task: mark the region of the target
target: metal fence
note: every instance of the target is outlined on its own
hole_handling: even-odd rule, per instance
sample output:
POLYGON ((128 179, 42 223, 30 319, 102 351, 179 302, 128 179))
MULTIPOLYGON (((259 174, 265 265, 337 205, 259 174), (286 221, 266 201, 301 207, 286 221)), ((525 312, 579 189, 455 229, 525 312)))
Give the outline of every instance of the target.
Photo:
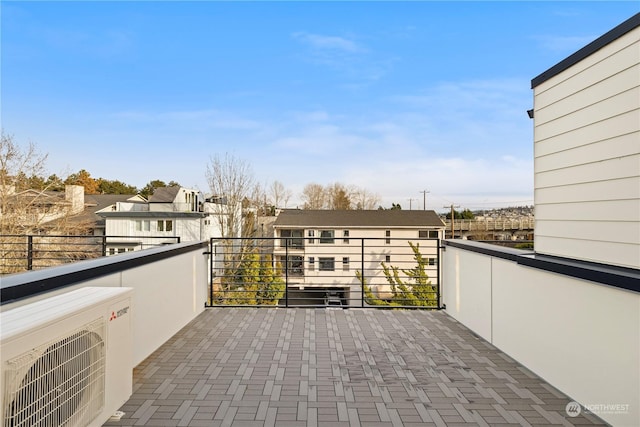
POLYGON ((395 308, 440 308, 440 240, 431 239, 353 238, 333 238, 321 240, 320 238, 287 237, 283 238, 240 238, 211 240, 211 275, 208 306, 267 306, 290 307, 334 307, 339 308, 362 307, 395 308))
POLYGON ((98 236, 76 235, 0 235, 0 275, 16 273, 50 267, 130 251, 139 250, 164 244, 181 242, 179 237, 147 236, 136 238, 129 236, 98 236))

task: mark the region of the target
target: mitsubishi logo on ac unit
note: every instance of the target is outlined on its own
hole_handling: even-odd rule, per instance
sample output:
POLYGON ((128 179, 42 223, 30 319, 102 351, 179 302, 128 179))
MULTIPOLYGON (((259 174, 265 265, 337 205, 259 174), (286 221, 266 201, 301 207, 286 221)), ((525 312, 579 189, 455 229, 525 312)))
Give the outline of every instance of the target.
POLYGON ((120 317, 128 313, 130 307, 128 306, 116 311, 112 311, 109 321, 111 321, 115 320, 120 317))

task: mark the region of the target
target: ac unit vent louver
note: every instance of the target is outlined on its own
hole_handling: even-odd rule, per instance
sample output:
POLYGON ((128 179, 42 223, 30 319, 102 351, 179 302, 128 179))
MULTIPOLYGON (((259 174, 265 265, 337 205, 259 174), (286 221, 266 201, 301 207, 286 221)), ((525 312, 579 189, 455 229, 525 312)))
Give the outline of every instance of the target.
POLYGON ((5 427, 42 427, 68 425, 87 425, 103 410, 105 399, 104 392, 106 359, 105 340, 105 322, 102 317, 73 331, 41 345, 7 361, 5 372, 5 427))

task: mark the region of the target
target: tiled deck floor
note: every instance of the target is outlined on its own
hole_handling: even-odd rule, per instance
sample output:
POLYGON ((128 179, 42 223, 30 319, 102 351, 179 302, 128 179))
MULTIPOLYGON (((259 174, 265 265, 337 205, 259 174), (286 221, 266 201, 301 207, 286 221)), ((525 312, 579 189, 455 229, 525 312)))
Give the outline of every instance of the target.
POLYGON ((589 416, 568 417, 565 411, 569 399, 442 312, 416 311, 390 311, 374 309, 249 309, 217 308, 207 310, 164 345, 134 371, 134 396, 121 408, 126 414, 119 422, 108 422, 108 426, 352 426, 591 425, 602 422, 589 416))

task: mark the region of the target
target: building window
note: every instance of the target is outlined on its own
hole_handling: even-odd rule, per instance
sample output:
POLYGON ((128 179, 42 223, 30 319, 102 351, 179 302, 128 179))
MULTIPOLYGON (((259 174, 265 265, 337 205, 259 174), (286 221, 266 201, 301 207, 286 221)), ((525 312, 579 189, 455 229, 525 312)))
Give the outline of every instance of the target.
POLYGON ((303 230, 298 230, 284 229, 280 231, 281 243, 282 248, 286 246, 293 248, 304 248, 303 239, 303 230))
POLYGON ((436 230, 419 230, 419 238, 438 238, 438 231, 436 230))
POLYGON ((386 238, 385 242, 386 244, 390 244, 391 242, 391 230, 386 230, 385 233, 386 238))
POLYGON ((287 270, 289 276, 293 276, 304 277, 304 258, 301 256, 290 256, 286 257, 282 256, 278 258, 281 264, 282 265, 286 265, 287 270))
POLYGON ((166 232, 172 231, 173 227, 173 221, 171 220, 158 220, 157 223, 157 230, 160 231, 168 231, 166 232))
POLYGON ((313 257, 309 257, 309 261, 308 259, 309 265, 309 270, 315 270, 315 258, 313 257))
POLYGON ((428 258, 427 261, 427 265, 431 266, 435 266, 436 264, 436 260, 437 262, 436 258, 428 258))
POLYGON ((150 231, 150 221, 148 220, 136 220, 135 223, 135 227, 136 231, 150 231))
POLYGON ((322 271, 334 271, 335 269, 335 258, 331 257, 320 257, 318 258, 319 262, 319 270, 322 271))
POLYGON ((334 242, 334 230, 322 230, 321 232, 320 230, 320 235, 319 242, 322 244, 333 244, 334 242))
POLYGON ((315 235, 314 230, 308 230, 308 238, 309 236, 308 243, 310 244, 314 244, 314 237, 315 235))
POLYGON ((343 271, 349 271, 349 261, 350 263, 349 257, 343 257, 342 261, 343 265, 343 271))
POLYGON ((385 262, 390 263, 391 261, 391 257, 390 255, 386 255, 385 258, 385 262))
POLYGON ((349 244, 349 230, 344 230, 343 233, 343 243, 345 244, 349 244))
POLYGON ((115 253, 115 248, 109 248, 109 255, 115 255, 116 251, 115 253))

